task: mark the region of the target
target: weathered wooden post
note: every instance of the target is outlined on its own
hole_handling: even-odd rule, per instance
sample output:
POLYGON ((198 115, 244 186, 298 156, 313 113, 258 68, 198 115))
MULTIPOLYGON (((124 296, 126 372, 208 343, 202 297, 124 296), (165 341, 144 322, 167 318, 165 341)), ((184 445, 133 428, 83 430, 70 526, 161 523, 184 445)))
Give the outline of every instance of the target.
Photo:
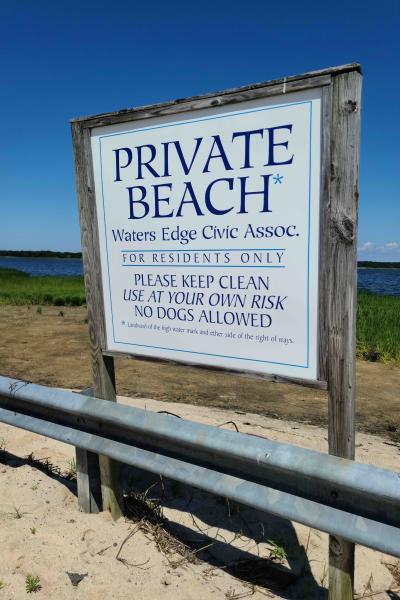
MULTIPOLYGON (((354 460, 355 452, 355 370, 357 278, 357 230, 360 109, 362 76, 358 69, 334 75, 332 83, 332 132, 330 140, 330 160, 331 166, 330 189, 329 241, 328 312, 328 365, 329 415, 329 453, 354 460)), ((354 544, 331 535, 329 549, 329 596, 331 600, 350 600, 354 596, 354 544)))
MULTIPOLYGON (((73 123, 72 127, 78 200, 80 217, 82 251, 83 257, 89 333, 93 378, 93 392, 96 397, 116 402, 114 363, 113 358, 102 354, 105 347, 105 333, 103 299, 98 238, 98 229, 90 147, 90 131, 77 123, 73 123)), ((123 511, 123 499, 120 478, 120 465, 107 457, 99 456, 101 481, 102 503, 103 510, 110 511, 114 519, 118 519, 123 511)))

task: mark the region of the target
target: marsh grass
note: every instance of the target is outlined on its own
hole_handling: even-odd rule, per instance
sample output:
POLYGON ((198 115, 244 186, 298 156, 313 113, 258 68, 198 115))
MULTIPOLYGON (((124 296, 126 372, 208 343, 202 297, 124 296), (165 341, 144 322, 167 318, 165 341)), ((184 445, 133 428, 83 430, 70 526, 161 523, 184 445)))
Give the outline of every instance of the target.
POLYGON ((359 290, 358 295, 357 326, 357 356, 365 360, 387 362, 400 363, 400 296, 385 296, 373 294, 363 290, 359 290))
POLYGON ((13 511, 9 513, 10 518, 20 520, 18 519, 22 519, 25 515, 30 514, 27 512, 22 510, 21 507, 18 507, 14 505, 13 507, 13 511))
POLYGON ((52 276, 34 277, 17 269, 0 268, 0 304, 17 305, 43 305, 66 306, 79 306, 86 303, 84 290, 83 277, 79 276, 52 276))
POLYGON ((77 468, 76 461, 74 458, 67 462, 68 466, 67 470, 65 474, 65 475, 68 479, 75 480, 76 480, 77 476, 77 468))

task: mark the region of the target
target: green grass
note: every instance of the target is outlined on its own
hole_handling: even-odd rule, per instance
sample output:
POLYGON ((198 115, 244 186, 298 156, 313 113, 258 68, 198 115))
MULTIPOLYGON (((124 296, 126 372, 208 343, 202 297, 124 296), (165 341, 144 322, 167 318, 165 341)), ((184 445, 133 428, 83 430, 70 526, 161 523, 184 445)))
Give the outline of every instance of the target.
POLYGON ((39 591, 42 587, 40 582, 40 578, 31 574, 28 574, 25 579, 26 592, 30 594, 30 593, 34 593, 39 591))
POLYGON ((266 540, 271 547, 269 550, 270 551, 269 558, 272 560, 276 560, 280 562, 284 561, 288 556, 286 551, 282 543, 280 542, 275 541, 271 539, 266 540))
POLYGON ((357 329, 357 356, 365 360, 400 363, 400 297, 376 295, 360 289, 358 294, 357 329))
POLYGON ((85 294, 84 290, 83 277, 79 276, 56 276, 32 277, 25 273, 14 269, 0 268, 0 304, 19 305, 44 305, 67 306, 79 306, 85 303, 85 294))

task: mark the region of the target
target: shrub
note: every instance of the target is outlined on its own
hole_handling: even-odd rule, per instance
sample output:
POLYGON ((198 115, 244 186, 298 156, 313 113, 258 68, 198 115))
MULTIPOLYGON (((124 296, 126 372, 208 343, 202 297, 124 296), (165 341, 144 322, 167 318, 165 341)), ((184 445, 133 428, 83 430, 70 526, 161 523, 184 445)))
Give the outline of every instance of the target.
POLYGON ((56 297, 53 302, 55 306, 64 306, 65 302, 65 299, 61 297, 56 297))
POLYGON ((41 589, 40 578, 37 576, 33 576, 35 575, 28 574, 26 577, 25 581, 26 587, 26 591, 27 593, 31 593, 39 591, 41 589))

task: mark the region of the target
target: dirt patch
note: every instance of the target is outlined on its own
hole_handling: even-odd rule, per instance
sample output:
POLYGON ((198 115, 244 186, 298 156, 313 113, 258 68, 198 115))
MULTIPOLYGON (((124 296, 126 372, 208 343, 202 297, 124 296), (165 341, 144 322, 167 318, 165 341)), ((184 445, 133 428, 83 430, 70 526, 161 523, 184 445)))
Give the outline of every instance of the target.
MULTIPOLYGON (((244 411, 281 419, 287 419, 325 426, 327 421, 327 397, 325 392, 292 385, 271 383, 187 367, 173 366, 156 363, 118 358, 116 362, 117 376, 117 390, 119 394, 134 397, 143 397, 187 403, 194 405, 219 407, 233 411, 244 411)), ((91 371, 85 308, 58 307, 43 307, 38 314, 36 307, 16 306, 0 306, 0 374, 54 386, 81 389, 91 385, 91 371)), ((387 436, 395 442, 400 442, 400 367, 382 364, 357 361, 357 429, 387 436)))

